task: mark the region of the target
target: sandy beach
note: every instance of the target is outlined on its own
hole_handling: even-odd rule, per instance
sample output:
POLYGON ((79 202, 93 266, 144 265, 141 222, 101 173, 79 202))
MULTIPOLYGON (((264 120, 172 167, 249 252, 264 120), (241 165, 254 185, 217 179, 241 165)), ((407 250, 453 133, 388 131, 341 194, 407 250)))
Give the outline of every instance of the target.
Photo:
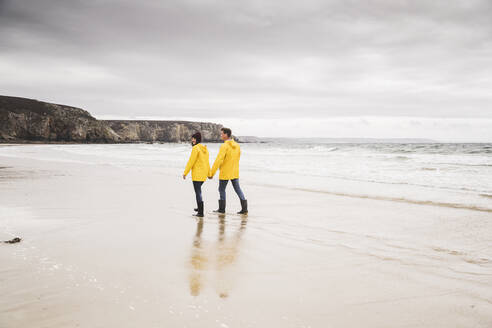
POLYGON ((217 177, 204 183, 205 219, 198 220, 191 216, 195 204, 191 181, 180 178, 182 171, 171 167, 118 167, 110 164, 0 156, 0 241, 20 236, 22 243, 0 245, 0 328, 40 327, 387 327, 492 327, 492 213, 488 211, 340 196, 251 183, 253 173, 247 171, 241 178, 243 188, 248 197, 250 212, 246 218, 235 214, 240 202, 229 187, 227 214, 221 217, 211 212, 217 205, 217 177))

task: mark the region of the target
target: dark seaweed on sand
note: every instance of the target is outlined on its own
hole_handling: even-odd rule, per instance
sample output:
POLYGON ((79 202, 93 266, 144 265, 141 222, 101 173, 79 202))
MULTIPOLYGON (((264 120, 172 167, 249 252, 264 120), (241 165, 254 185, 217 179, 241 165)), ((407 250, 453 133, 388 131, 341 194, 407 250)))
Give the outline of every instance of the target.
POLYGON ((7 243, 12 244, 20 242, 23 239, 16 237, 10 240, 4 241, 4 243, 7 243))

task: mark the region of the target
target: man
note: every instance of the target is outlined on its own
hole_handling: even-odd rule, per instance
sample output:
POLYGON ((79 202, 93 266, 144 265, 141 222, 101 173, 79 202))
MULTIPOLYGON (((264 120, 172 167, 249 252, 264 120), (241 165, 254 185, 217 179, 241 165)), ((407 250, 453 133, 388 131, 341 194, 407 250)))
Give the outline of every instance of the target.
POLYGON ((225 213, 226 201, 226 187, 229 181, 230 180, 236 193, 240 199, 242 209, 237 214, 248 214, 247 202, 239 184, 239 171, 240 147, 238 143, 231 139, 231 129, 227 128, 221 128, 221 138, 224 142, 220 149, 216 159, 210 172, 209 179, 212 179, 218 169, 220 169, 219 180, 219 193, 220 197, 219 202, 219 209, 213 212, 225 213))

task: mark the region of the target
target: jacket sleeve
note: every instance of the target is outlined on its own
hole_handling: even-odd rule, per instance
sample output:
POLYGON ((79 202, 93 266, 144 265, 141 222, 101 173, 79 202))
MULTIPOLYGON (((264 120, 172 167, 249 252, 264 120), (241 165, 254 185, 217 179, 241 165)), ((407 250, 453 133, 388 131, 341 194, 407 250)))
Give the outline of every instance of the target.
POLYGON ((217 156, 212 168, 210 172, 210 176, 213 177, 218 169, 220 168, 224 160, 226 153, 226 146, 224 145, 223 144, 220 148, 219 153, 217 156))
POLYGON ((184 171, 183 175, 187 175, 194 165, 197 159, 198 155, 198 150, 194 147, 193 146, 192 151, 189 160, 184 171))

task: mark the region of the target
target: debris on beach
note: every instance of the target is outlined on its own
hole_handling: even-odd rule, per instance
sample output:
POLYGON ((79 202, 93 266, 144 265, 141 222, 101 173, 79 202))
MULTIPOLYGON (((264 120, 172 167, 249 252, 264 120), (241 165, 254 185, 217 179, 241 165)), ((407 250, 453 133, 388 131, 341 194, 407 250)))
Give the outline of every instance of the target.
POLYGON ((20 242, 22 239, 18 237, 16 237, 10 240, 4 241, 3 242, 5 243, 12 244, 20 242))

